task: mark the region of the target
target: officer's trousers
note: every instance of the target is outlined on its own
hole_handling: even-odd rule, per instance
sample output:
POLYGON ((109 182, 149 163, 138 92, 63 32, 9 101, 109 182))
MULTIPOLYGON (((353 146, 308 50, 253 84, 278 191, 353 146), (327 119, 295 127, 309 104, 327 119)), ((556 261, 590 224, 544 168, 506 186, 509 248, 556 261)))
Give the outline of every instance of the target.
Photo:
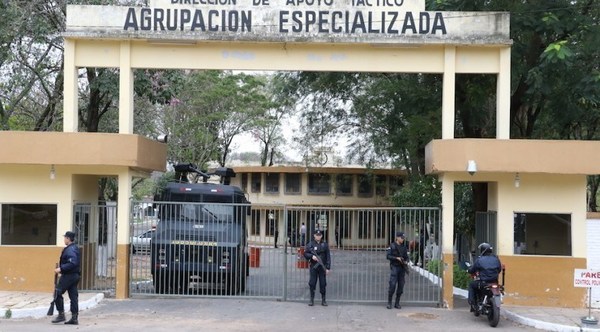
POLYGON ((313 292, 314 292, 316 288, 317 279, 318 277, 320 290, 321 295, 326 293, 326 272, 323 268, 322 266, 317 265, 315 266, 311 266, 310 268, 310 272, 309 287, 312 293, 313 292))
POLYGON ((67 291, 69 296, 70 302, 70 311, 74 314, 78 314, 78 294, 77 285, 80 279, 80 273, 72 273, 68 274, 61 275, 60 279, 56 287, 56 294, 55 305, 58 312, 64 312, 64 303, 63 294, 67 291))
POLYGON ((393 295, 395 290, 397 296, 403 295, 403 290, 405 282, 405 272, 403 268, 398 266, 390 265, 390 275, 389 284, 388 295, 393 295))

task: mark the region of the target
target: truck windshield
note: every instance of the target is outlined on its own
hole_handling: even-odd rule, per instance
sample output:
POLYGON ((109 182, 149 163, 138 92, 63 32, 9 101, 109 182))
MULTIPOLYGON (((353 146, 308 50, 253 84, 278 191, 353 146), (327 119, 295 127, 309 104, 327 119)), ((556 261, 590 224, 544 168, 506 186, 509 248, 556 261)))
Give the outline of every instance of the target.
POLYGON ((188 203, 187 203, 174 203, 170 204, 165 204, 161 210, 161 219, 164 220, 181 221, 200 222, 217 221, 226 222, 233 221, 234 209, 233 205, 221 204, 188 203))

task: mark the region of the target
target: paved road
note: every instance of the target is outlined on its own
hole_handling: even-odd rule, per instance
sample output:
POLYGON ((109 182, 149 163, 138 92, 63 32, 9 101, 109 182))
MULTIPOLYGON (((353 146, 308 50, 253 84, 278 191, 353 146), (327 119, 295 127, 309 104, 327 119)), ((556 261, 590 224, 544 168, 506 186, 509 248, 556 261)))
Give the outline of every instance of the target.
MULTIPOLYGON (((159 331, 172 330, 179 331, 303 331, 307 330, 338 331, 478 331, 490 329, 485 318, 477 318, 468 313, 467 307, 450 310, 427 307, 405 307, 401 310, 389 310, 380 305, 367 305, 331 303, 327 308, 322 306, 308 307, 304 302, 280 302, 269 300, 208 298, 147 298, 123 300, 105 299, 97 307, 81 312, 79 327, 50 324, 50 318, 38 319, 0 319, 0 332, 18 331, 25 332, 80 330, 85 331, 159 331)), ((499 325, 495 330, 506 331, 540 331, 532 328, 521 326, 502 318, 499 325)))

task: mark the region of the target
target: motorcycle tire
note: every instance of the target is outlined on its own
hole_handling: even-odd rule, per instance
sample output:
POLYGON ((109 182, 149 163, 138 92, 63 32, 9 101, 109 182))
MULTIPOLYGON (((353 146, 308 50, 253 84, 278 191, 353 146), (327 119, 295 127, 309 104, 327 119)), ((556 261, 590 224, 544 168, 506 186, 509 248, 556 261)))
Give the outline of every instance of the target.
POLYGON ((491 327, 495 327, 498 325, 499 321, 500 313, 500 309, 496 304, 492 303, 488 314, 488 318, 489 324, 491 327))

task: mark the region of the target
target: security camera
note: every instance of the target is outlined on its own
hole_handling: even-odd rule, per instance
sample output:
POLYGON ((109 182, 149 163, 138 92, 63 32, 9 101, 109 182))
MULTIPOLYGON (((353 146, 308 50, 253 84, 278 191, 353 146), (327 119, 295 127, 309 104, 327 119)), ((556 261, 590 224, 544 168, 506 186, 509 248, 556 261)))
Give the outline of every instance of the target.
POLYGON ((162 143, 167 143, 168 138, 168 134, 162 134, 157 137, 157 141, 161 142, 162 143))
POLYGON ((467 167, 467 171, 472 177, 477 171, 477 165, 475 161, 473 160, 469 160, 468 163, 467 167))

